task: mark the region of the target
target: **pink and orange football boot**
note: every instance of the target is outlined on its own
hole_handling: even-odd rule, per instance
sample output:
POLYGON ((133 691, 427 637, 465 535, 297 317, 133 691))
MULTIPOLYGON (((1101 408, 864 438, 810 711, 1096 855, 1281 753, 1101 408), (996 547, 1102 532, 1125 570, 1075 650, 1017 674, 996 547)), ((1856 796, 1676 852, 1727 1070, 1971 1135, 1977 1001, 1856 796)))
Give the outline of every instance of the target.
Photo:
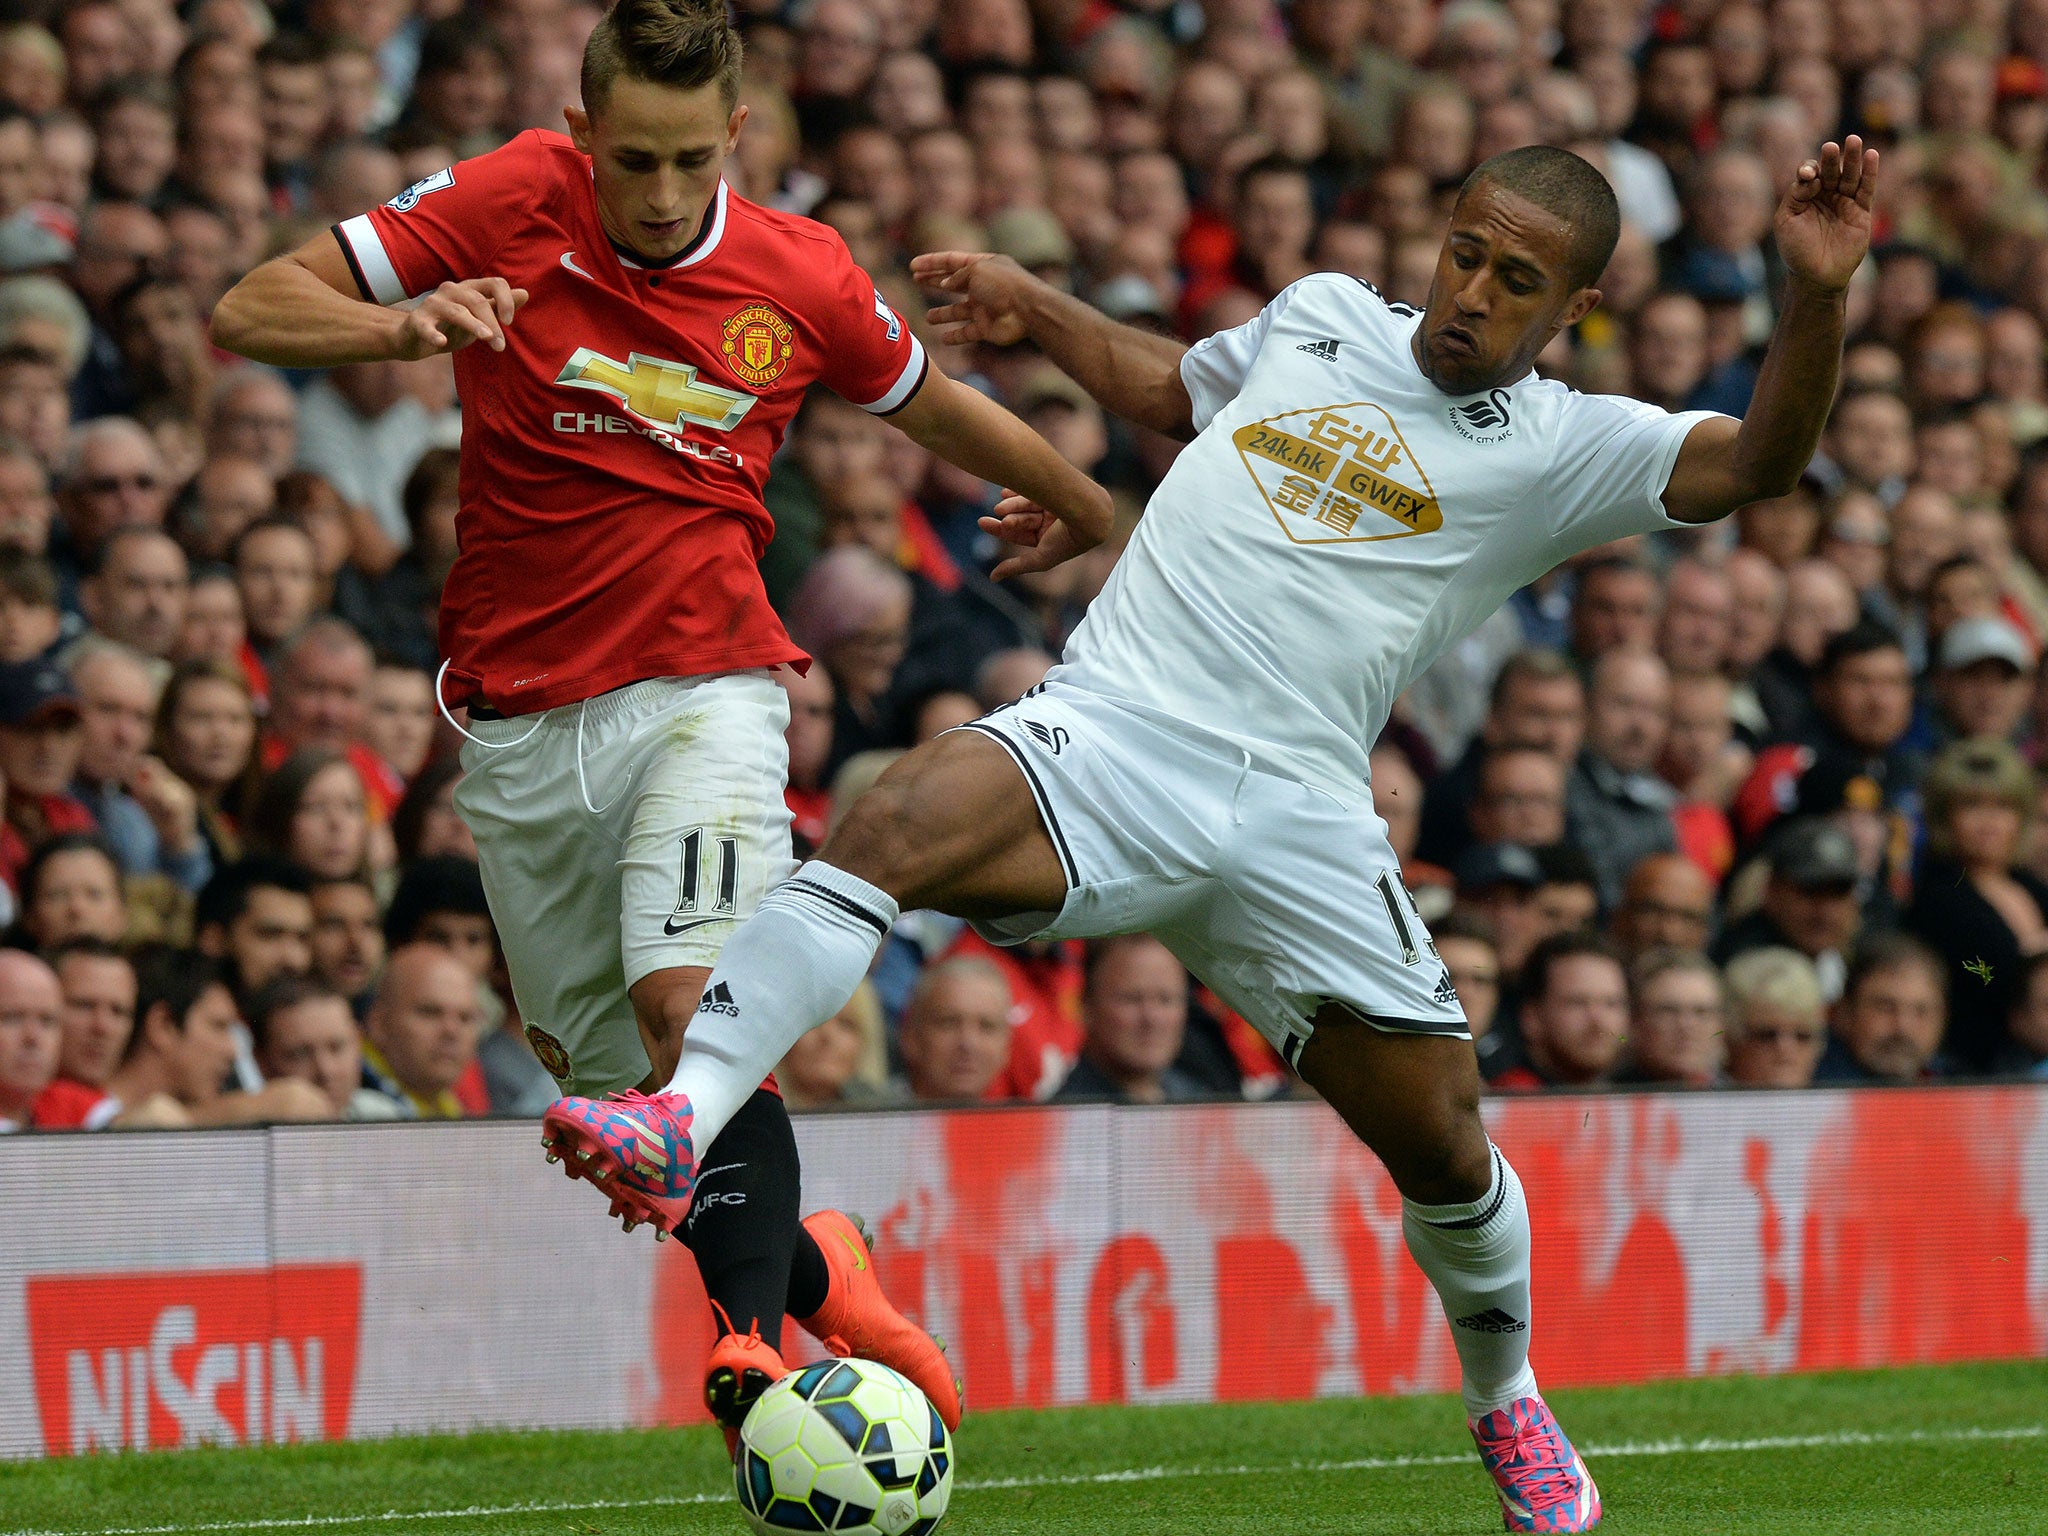
POLYGON ((658 1238, 675 1234, 688 1212, 698 1172, 692 1137, 693 1112, 686 1096, 669 1093, 650 1095, 629 1089, 603 1100, 567 1096, 553 1103, 543 1114, 542 1141, 551 1162, 560 1162, 570 1177, 588 1180, 611 1198, 611 1212, 628 1232, 644 1222, 655 1225, 658 1238))

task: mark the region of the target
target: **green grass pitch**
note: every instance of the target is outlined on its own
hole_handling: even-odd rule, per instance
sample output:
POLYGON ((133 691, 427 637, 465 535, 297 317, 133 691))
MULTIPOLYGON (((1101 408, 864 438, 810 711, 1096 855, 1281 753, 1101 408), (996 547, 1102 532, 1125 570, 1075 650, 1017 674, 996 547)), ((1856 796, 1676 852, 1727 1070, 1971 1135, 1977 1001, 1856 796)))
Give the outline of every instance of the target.
MULTIPOLYGON (((2048 1362, 1757 1380, 1727 1379, 1555 1394, 1554 1402, 1599 1477, 1615 1536, 1657 1533, 1935 1533, 1968 1536, 2048 1532, 2048 1362)), ((1149 1409, 1093 1409, 972 1415, 958 1438, 960 1478, 946 1530, 965 1536, 1005 1533, 1255 1533, 1440 1536, 1501 1530, 1497 1509, 1451 1399, 1419 1398, 1149 1409)), ((493 1434, 256 1451, 207 1451, 0 1465, 0 1533, 320 1531, 446 1536, 688 1536, 742 1532, 720 1441, 708 1428, 674 1432, 493 1434)))

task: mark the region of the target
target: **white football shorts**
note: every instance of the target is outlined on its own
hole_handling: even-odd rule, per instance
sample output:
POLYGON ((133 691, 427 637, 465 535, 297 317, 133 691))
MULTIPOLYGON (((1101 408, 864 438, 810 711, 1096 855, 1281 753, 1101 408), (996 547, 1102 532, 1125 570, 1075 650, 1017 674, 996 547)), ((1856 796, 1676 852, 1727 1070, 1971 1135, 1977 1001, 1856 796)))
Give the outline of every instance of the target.
POLYGON ((785 799, 787 696, 766 670, 699 677, 652 679, 541 714, 472 722, 454 803, 478 842, 483 880, 529 1040, 564 1092, 594 1097, 641 1083, 650 1070, 627 990, 642 978, 666 967, 710 967, 735 926, 795 868, 785 799))
POLYGON ((1052 680, 1016 703, 959 729, 983 732, 1003 745, 1022 769, 1065 870, 1070 890, 1060 910, 976 923, 992 943, 1150 932, 1295 1065, 1323 1005, 1336 1003, 1383 1031, 1470 1037, 1445 968, 1400 877, 1397 860, 1364 785, 1352 801, 1257 769, 1235 745, 1052 680))

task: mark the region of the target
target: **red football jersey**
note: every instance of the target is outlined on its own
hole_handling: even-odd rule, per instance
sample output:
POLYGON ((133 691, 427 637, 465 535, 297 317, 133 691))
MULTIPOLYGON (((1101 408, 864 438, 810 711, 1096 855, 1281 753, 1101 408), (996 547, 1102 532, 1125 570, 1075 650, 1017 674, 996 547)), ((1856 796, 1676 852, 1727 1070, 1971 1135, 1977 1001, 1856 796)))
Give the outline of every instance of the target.
POLYGON ((601 228, 588 161, 563 135, 530 130, 500 149, 422 180, 389 203, 335 227, 365 297, 393 305, 451 280, 496 276, 529 293, 499 352, 474 344, 454 356, 464 414, 457 560, 443 593, 439 644, 451 663, 449 697, 519 714, 579 700, 649 677, 719 672, 803 660, 768 603, 755 565, 774 531, 761 499, 770 461, 805 391, 815 380, 878 415, 900 409, 924 381, 924 350, 826 225, 759 207, 719 186, 696 241, 670 263, 655 268, 616 251, 601 228))

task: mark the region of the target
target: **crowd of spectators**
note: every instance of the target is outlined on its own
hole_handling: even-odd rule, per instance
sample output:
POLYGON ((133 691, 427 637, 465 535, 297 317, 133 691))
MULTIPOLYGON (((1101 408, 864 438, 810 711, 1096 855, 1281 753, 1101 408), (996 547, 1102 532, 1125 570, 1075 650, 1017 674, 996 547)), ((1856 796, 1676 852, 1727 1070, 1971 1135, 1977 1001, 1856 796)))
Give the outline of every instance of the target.
MULTIPOLYGON (((1774 317, 1773 201, 1819 140, 1856 130, 1885 152, 1876 250, 1848 294, 1850 347, 1822 450, 1797 491, 1712 528, 1598 549, 1522 592, 1405 694, 1372 758, 1376 801, 1499 1092, 1612 1084, 1778 1087, 2048 1071, 2048 346, 2048 0, 736 0, 748 48, 735 191, 832 226, 899 311, 924 328, 907 258, 930 248, 1000 251, 1118 318, 1192 340, 1243 320, 1303 273, 1339 269, 1423 304, 1451 195, 1480 159, 1531 142, 1569 147, 1606 171, 1625 219, 1600 306, 1538 363, 1575 387, 1741 413, 1774 317)), ((0 1129, 536 1112, 554 1090, 525 1040, 453 790, 462 773, 435 707, 435 599, 455 555, 460 417, 446 360, 288 375, 242 363, 209 344, 207 315, 240 274, 451 163, 562 119, 596 7, 583 0, 25 0, 0 31, 0 1129)), ((802 852, 898 752, 1034 686, 1100 587, 1176 445, 1111 418, 1028 347, 959 349, 924 336, 936 360, 1008 404, 1120 497, 1119 535, 1077 562, 998 587, 976 519, 994 493, 830 394, 808 399, 769 478, 768 592, 817 665, 789 688, 790 804, 802 852)), ((994 949, 952 921, 910 913, 851 1005, 791 1051, 780 1080, 798 1107, 991 1099, 1263 1097, 1289 1090, 1278 1058, 1152 939, 994 949)))

